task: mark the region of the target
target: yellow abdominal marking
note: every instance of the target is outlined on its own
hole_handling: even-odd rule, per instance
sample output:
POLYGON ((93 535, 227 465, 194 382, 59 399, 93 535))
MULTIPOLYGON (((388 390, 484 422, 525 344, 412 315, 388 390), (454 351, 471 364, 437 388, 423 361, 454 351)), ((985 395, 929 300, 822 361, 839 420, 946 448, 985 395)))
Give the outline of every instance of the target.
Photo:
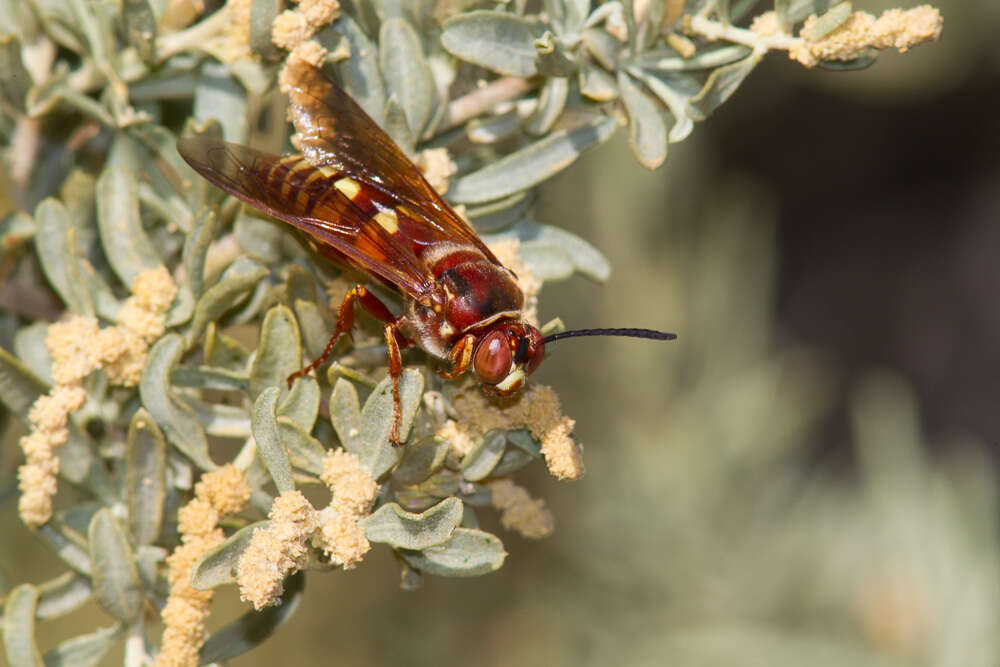
POLYGON ((361 189, 361 187, 359 183, 353 179, 346 177, 338 180, 334 183, 334 187, 349 199, 353 200, 357 196, 361 189))
POLYGON ((382 210, 374 216, 374 220, 389 233, 392 234, 396 233, 399 229, 398 218, 394 210, 382 210))

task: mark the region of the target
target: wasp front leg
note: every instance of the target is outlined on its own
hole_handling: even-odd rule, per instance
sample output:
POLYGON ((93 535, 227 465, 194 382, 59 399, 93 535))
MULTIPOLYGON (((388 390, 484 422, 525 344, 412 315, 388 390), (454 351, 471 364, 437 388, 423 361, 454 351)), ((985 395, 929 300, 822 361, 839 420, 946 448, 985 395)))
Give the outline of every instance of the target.
POLYGON ((451 349, 448 358, 452 365, 451 369, 447 371, 439 369, 437 372, 441 378, 449 380, 455 379, 463 375, 470 365, 476 337, 472 334, 468 334, 462 337, 451 349))

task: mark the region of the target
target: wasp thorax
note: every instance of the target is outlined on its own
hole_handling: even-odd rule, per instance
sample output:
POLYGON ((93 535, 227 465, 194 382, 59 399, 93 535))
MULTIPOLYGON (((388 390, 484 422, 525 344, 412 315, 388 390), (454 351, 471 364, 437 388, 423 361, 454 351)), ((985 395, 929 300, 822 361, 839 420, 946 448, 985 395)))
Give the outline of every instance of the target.
POLYGON ((480 338, 473 355, 473 369, 481 381, 502 395, 508 395, 517 391, 523 386, 526 376, 534 372, 544 355, 544 345, 541 334, 534 326, 521 322, 508 322, 495 328, 480 338))

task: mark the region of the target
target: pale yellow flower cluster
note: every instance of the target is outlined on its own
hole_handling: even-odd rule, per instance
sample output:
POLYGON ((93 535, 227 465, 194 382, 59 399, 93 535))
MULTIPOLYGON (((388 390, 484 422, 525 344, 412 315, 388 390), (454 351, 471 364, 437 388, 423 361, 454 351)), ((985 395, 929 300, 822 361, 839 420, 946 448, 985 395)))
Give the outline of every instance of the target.
MULTIPOLYGON (((278 85, 281 92, 287 95, 291 93, 293 87, 297 83, 291 74, 292 70, 291 65, 298 61, 304 61, 316 67, 320 66, 327 54, 327 50, 320 44, 314 40, 309 39, 299 43, 291 50, 278 76, 278 85)), ((298 135, 293 135, 292 144, 298 148, 297 140, 298 135)))
POLYGON ((491 505, 501 511, 500 518, 501 524, 505 529, 515 531, 527 538, 538 539, 550 536, 554 529, 554 517, 548 509, 543 499, 533 499, 525 489, 517 485, 510 479, 504 478, 490 481, 487 485, 491 492, 491 505))
POLYGON ((500 239, 490 244, 489 248, 503 265, 515 274, 516 280, 524 295, 524 305, 522 309, 522 315, 526 321, 534 326, 538 326, 538 295, 542 286, 542 281, 535 277, 529 266, 522 259, 520 253, 520 242, 517 238, 500 239))
POLYGON ((449 178, 457 172, 457 166, 445 148, 429 148, 419 152, 416 156, 414 162, 428 182, 439 194, 443 195, 447 192, 449 184, 449 178))
POLYGON ((278 603, 284 590, 283 579, 308 565, 309 543, 323 550, 333 563, 348 569, 357 565, 371 547, 358 521, 370 512, 379 488, 378 484, 362 467, 357 455, 339 449, 327 453, 321 478, 331 491, 332 499, 328 507, 318 512, 299 491, 286 492, 276 499, 270 513, 268 526, 255 532, 239 561, 237 576, 241 599, 251 603, 258 610, 278 603))
POLYGON ((225 537, 218 524, 220 517, 241 512, 250 498, 251 490, 242 472, 231 464, 205 474, 195 487, 195 497, 178 511, 178 529, 181 535, 181 543, 167 559, 169 583, 171 587, 167 603, 161 613, 164 629, 160 651, 155 662, 156 667, 196 667, 199 663, 199 651, 205 640, 206 630, 205 625, 214 591, 195 589, 190 583, 193 567, 204 554, 224 541, 225 537))
MULTIPOLYGON (((943 21, 939 10, 929 5, 924 5, 907 10, 890 8, 877 18, 864 11, 853 12, 840 26, 826 34, 814 34, 820 19, 815 14, 805 20, 799 34, 800 39, 793 41, 788 49, 790 58, 811 69, 821 61, 848 61, 859 57, 869 48, 882 50, 892 48, 902 53, 921 43, 938 39, 943 27, 943 21)), ((775 12, 765 12, 755 18, 750 27, 751 31, 763 37, 777 35, 779 28, 775 12)))
POLYGON ((461 417, 459 421, 449 420, 437 431, 439 436, 449 441, 454 452, 460 457, 468 453, 474 444, 489 431, 495 429, 509 430, 526 427, 541 444, 541 450, 550 473, 558 479, 573 480, 581 478, 585 472, 580 450, 572 437, 572 430, 575 422, 562 414, 559 399, 550 387, 531 383, 521 394, 506 401, 504 407, 497 407, 474 386, 469 385, 453 399, 453 408, 461 417))
POLYGON ((370 513, 380 486, 362 466, 357 456, 341 449, 328 452, 324 462, 324 468, 321 478, 332 492, 331 504, 321 512, 320 529, 314 539, 314 544, 322 549, 334 564, 341 565, 346 570, 356 566, 370 549, 370 544, 358 522, 370 513))
POLYGON ((340 5, 338 0, 300 0, 297 9, 288 9, 277 16, 272 26, 272 42, 280 48, 291 51, 314 35, 319 29, 335 20, 340 15, 340 5))
POLYGON ((59 461, 53 450, 68 440, 68 418, 70 413, 80 408, 86 400, 86 391, 77 382, 72 384, 57 384, 49 393, 36 399, 29 413, 30 432, 19 440, 27 461, 18 470, 19 489, 21 493, 19 500, 19 512, 22 520, 31 529, 48 522, 52 515, 52 501, 57 489, 57 476, 59 469, 59 461))
POLYGON ((277 603, 284 590, 283 582, 287 576, 304 568, 308 561, 309 552, 306 543, 315 531, 318 519, 316 511, 300 491, 285 492, 276 499, 268 516, 269 520, 267 527, 256 530, 238 563, 237 576, 241 599, 251 603, 258 610, 277 603))
POLYGON ((45 341, 52 360, 52 372, 55 385, 49 393, 37 399, 29 414, 30 432, 19 441, 27 461, 18 471, 20 496, 19 513, 27 526, 36 527, 47 522, 52 516, 52 499, 56 492, 59 463, 53 450, 67 441, 69 414, 83 406, 87 396, 80 382, 92 372, 102 367, 113 384, 132 386, 138 384, 149 344, 164 332, 167 311, 176 293, 176 286, 166 268, 146 270, 137 277, 132 296, 121 306, 119 326, 101 329, 95 317, 75 316, 49 326, 45 341))

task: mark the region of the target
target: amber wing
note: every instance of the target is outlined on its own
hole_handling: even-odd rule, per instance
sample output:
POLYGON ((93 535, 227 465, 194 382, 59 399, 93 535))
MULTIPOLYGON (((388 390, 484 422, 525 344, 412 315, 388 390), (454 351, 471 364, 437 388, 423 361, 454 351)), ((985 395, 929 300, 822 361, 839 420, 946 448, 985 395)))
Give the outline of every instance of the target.
POLYGON ((412 245, 390 233, 373 219, 371 210, 365 210, 334 185, 341 178, 354 176, 334 167, 316 167, 301 156, 278 157, 246 147, 207 137, 186 137, 178 141, 177 148, 184 159, 207 180, 247 203, 303 231, 316 242, 329 246, 357 268, 382 279, 422 302, 436 288, 432 275, 413 251, 412 245))
POLYGON ((288 79, 295 82, 289 94, 290 110, 292 120, 299 134, 299 147, 312 164, 329 166, 342 171, 380 191, 384 195, 404 202, 407 216, 418 219, 424 228, 410 231, 421 236, 413 240, 426 244, 438 241, 464 242, 474 246, 493 262, 499 262, 474 231, 439 195, 397 145, 358 105, 355 101, 320 70, 300 59, 289 64, 288 79))

